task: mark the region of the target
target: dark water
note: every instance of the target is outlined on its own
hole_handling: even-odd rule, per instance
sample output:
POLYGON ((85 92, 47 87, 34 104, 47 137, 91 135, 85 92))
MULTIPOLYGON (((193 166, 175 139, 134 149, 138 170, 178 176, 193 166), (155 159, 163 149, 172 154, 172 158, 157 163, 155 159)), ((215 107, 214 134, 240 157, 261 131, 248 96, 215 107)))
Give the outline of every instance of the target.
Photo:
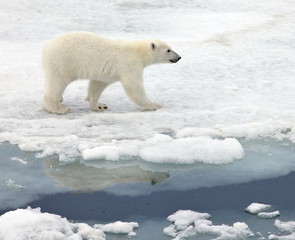
MULTIPOLYGON (((35 159, 34 153, 21 152, 15 145, 3 144, 0 148, 1 157, 0 182, 0 215, 15 208, 41 207, 42 211, 57 214, 77 222, 98 223, 105 223, 117 221, 138 221, 137 239, 170 239, 162 234, 162 230, 170 224, 166 219, 170 215, 179 210, 194 210, 200 212, 211 213, 213 224, 226 224, 230 225, 238 221, 247 223, 253 232, 261 232, 266 239, 268 232, 277 233, 273 227, 274 219, 260 219, 244 212, 245 208, 253 202, 260 202, 273 205, 273 210, 279 210, 281 214, 279 219, 283 221, 295 220, 295 204, 294 199, 295 173, 293 169, 295 160, 293 149, 288 146, 277 145, 270 147, 265 152, 265 145, 261 148, 253 148, 252 144, 246 145, 246 159, 222 166, 209 166, 203 165, 189 166, 179 166, 178 170, 170 166, 148 166, 143 163, 136 165, 130 162, 121 166, 111 166, 93 167, 93 163, 77 162, 69 164, 60 164, 55 157, 43 160, 35 159), (27 161, 27 164, 11 160, 12 156, 27 161), (15 184, 10 186, 6 183, 11 179, 15 184)), ((107 239, 126 239, 125 236, 110 235, 107 239)))

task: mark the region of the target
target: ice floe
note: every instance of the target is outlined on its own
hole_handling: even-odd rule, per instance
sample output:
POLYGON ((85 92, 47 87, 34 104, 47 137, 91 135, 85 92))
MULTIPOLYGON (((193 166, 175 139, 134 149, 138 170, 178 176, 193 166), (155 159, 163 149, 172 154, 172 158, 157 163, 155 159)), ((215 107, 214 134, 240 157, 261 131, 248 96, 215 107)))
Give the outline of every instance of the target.
POLYGON ((94 228, 99 229, 106 233, 122 234, 126 234, 130 237, 135 237, 136 235, 135 231, 134 233, 134 228, 138 228, 138 226, 139 226, 137 222, 129 222, 115 221, 117 222, 106 224, 96 224, 95 223, 94 228))
POLYGON ((12 239, 16 240, 33 239, 61 239, 82 240, 83 238, 87 239, 100 240, 105 240, 105 234, 101 230, 93 228, 86 224, 70 223, 67 219, 62 217, 58 215, 47 213, 41 213, 40 208, 32 209, 29 207, 26 209, 19 209, 12 211, 6 213, 0 216, 0 238, 6 240, 12 239))
POLYGON ((126 234, 130 237, 135 237, 136 234, 133 230, 138 227, 138 223, 134 222, 124 222, 118 221, 113 223, 102 225, 104 224, 97 224, 92 227, 85 223, 74 223, 58 215, 42 212, 40 208, 33 209, 29 207, 26 209, 19 209, 7 212, 0 216, 0 240, 17 240, 34 239, 39 240, 46 239, 65 240, 63 239, 72 240, 105 240, 106 236, 104 232, 118 234, 126 234))
POLYGON ((255 215, 261 212, 271 209, 272 206, 267 204, 259 203, 252 203, 244 210, 247 212, 255 215))
POLYGON ((271 205, 260 203, 253 203, 249 205, 245 210, 247 212, 254 215, 257 215, 257 217, 262 218, 268 219, 273 218, 279 217, 280 216, 280 212, 278 211, 274 211, 270 212, 268 210, 269 210, 273 207, 271 205), (267 211, 269 212, 265 212, 267 211))
POLYGON ((221 225, 214 225, 210 219, 212 217, 206 213, 201 213, 189 210, 180 210, 175 213, 171 215, 166 219, 172 223, 172 224, 163 230, 163 233, 171 237, 175 240, 178 240, 190 238, 195 238, 200 236, 209 235, 215 240, 231 240, 243 239, 254 236, 254 235, 246 223, 242 222, 236 222, 231 226, 223 224, 221 225))
POLYGON ((271 212, 260 212, 257 214, 257 218, 258 217, 267 219, 279 217, 280 216, 280 212, 278 211, 275 211, 271 212))
POLYGON ((210 137, 193 137, 173 139, 172 137, 162 134, 156 134, 153 138, 134 144, 135 142, 123 144, 118 146, 114 145, 103 146, 91 149, 84 150, 82 155, 85 160, 103 159, 117 161, 123 158, 139 157, 147 162, 162 163, 189 164, 198 162, 210 164, 225 164, 244 157, 244 150, 240 143, 235 138, 218 139, 214 139, 210 137))
POLYGON ((285 222, 278 220, 276 220, 274 224, 274 227, 279 230, 280 234, 281 235, 270 234, 268 237, 268 239, 273 240, 294 240, 295 238, 295 221, 285 221, 285 222))
MULTIPOLYGON (((28 207, 27 209, 18 209, 7 212, 0 216, 0 239, 7 240, 13 239, 15 240, 34 239, 39 240, 43 239, 96 240, 104 240, 109 238, 105 234, 118 234, 125 237, 132 238, 137 236, 135 229, 139 228, 138 222, 125 222, 119 221, 103 224, 95 224, 91 226, 85 223, 73 222, 58 215, 44 212, 39 208, 33 208, 28 207)), ((203 213, 191 210, 179 210, 167 217, 167 219, 171 224, 163 229, 163 234, 174 240, 194 239, 227 240, 259 239, 282 240, 293 240, 295 236, 295 221, 288 221, 274 220, 274 230, 268 232, 267 236, 259 232, 253 232, 247 223, 238 221, 231 225, 225 224, 213 224, 214 217, 207 213, 203 213)), ((265 206, 259 206, 255 204, 251 207, 254 212, 265 209, 265 206)), ((258 221, 266 221, 263 218, 258 221)), ((272 212, 265 212, 270 214, 272 212)))

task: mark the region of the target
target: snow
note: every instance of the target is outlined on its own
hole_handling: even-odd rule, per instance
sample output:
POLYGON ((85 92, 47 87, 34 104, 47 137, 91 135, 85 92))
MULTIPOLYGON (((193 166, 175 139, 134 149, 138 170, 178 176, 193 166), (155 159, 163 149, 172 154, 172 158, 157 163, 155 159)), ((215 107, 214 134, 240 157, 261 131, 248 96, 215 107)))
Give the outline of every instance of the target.
POLYGON ((58 215, 41 212, 40 208, 33 209, 29 207, 26 209, 19 209, 7 212, 0 216, 0 239, 5 240, 13 239, 15 240, 34 239, 39 240, 44 239, 65 240, 105 240, 106 236, 103 232, 118 234, 126 234, 130 237, 134 237, 137 235, 133 230, 138 227, 138 223, 134 222, 123 222, 119 221, 103 225, 104 224, 96 224, 92 227, 85 223, 73 223, 58 215))
POLYGON ((208 220, 212 217, 207 213, 201 213, 189 210, 180 210, 175 213, 171 215, 166 219, 173 223, 162 231, 163 233, 171 237, 175 240, 179 240, 184 239, 191 237, 196 238, 205 235, 215 236, 212 239, 216 240, 243 239, 254 236, 246 223, 242 222, 236 222, 231 226, 223 224, 221 225, 213 225, 212 221, 208 220))
POLYGON ((294 103, 294 67, 295 59, 293 38, 295 29, 294 6, 294 2, 280 0, 270 3, 266 0, 258 1, 205 1, 135 1, 131 0, 101 1, 90 0, 86 4, 79 0, 43 4, 35 0, 24 1, 1 1, 0 72, 1 85, 0 94, 0 142, 7 141, 18 146, 25 151, 39 151, 35 154, 40 158, 56 154, 65 162, 87 154, 87 150, 97 149, 97 154, 91 154, 90 158, 100 158, 118 161, 123 155, 138 156, 154 163, 172 163, 179 164, 177 156, 185 155, 184 163, 191 164, 202 162, 208 164, 218 164, 229 163, 242 157, 241 150, 237 143, 242 138, 260 139, 269 137, 276 140, 288 139, 295 142, 294 125, 295 116, 294 103), (91 31, 107 37, 132 39, 159 38, 169 43, 183 57, 179 63, 172 65, 151 66, 145 72, 145 85, 151 99, 164 103, 164 108, 154 112, 141 112, 126 96, 119 83, 108 88, 100 100, 109 106, 109 110, 102 113, 90 112, 84 100, 87 88, 87 81, 75 82, 67 88, 64 95, 65 104, 71 107, 72 112, 64 116, 51 115, 42 110, 41 105, 43 90, 43 75, 40 64, 40 54, 42 47, 46 41, 60 34, 75 30, 91 31), (156 146, 146 146, 142 149, 137 146, 158 134, 162 134, 163 128, 174 134, 171 143, 163 143, 163 150, 156 146), (204 146, 211 145, 205 149, 199 149, 202 139, 204 146), (188 142, 187 152, 181 147, 188 142), (127 141, 129 145, 125 148, 120 146, 127 141), (216 158, 212 155, 217 150, 216 158))

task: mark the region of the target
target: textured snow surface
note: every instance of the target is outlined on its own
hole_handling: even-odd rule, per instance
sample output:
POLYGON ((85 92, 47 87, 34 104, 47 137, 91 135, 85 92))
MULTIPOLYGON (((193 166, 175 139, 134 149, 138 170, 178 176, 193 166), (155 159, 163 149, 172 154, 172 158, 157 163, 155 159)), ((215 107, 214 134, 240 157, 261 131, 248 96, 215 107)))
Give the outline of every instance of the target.
POLYGON ((124 155, 139 156, 144 160, 153 162, 186 163, 204 162, 210 164, 228 163, 243 156, 241 148, 235 138, 271 138, 280 140, 286 138, 294 141, 295 104, 294 91, 295 57, 294 38, 295 24, 294 1, 269 1, 265 0, 235 1, 170 1, 146 0, 86 1, 78 0, 46 3, 35 0, 1 0, 0 29, 0 142, 8 141, 27 151, 38 151, 37 157, 43 157, 58 154, 61 161, 68 161, 86 154, 88 149, 97 149, 97 154, 91 153, 89 158, 103 158, 111 160, 117 160, 124 155), (170 44, 182 57, 180 63, 148 67, 145 72, 145 84, 148 94, 152 100, 164 103, 164 108, 154 112, 141 112, 127 97, 119 83, 109 87, 102 95, 101 102, 106 103, 110 110, 100 113, 89 111, 85 99, 87 88, 87 81, 82 81, 71 84, 64 93, 64 104, 71 108, 72 112, 64 116, 52 115, 42 110, 41 103, 43 91, 43 75, 40 64, 40 53, 45 41, 63 33, 76 30, 90 31, 107 37, 131 39, 158 38, 170 44), (150 138, 163 133, 174 139, 154 145, 145 144, 150 138), (184 156, 183 161, 177 156, 184 156), (127 147, 121 146, 128 142, 127 147), (144 147, 137 147, 143 143, 144 147))

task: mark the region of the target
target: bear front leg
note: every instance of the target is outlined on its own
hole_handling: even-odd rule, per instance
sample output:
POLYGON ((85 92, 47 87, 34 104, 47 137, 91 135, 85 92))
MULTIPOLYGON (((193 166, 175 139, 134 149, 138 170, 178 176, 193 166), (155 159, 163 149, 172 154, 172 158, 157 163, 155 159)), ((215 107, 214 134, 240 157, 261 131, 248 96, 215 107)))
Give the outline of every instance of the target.
POLYGON ((130 80, 132 81, 126 79, 125 81, 123 80, 121 81, 125 91, 130 99, 136 104, 140 106, 143 111, 153 111, 163 107, 162 103, 152 102, 148 99, 146 92, 144 88, 142 77, 141 78, 134 81, 130 80))
POLYGON ((88 102, 89 100, 89 106, 91 110, 96 111, 102 111, 106 109, 107 109, 107 107, 106 105, 102 103, 98 103, 98 100, 100 97, 105 88, 109 85, 108 84, 101 82, 93 80, 91 80, 90 82, 89 80, 88 91, 88 95, 86 99, 88 102))

